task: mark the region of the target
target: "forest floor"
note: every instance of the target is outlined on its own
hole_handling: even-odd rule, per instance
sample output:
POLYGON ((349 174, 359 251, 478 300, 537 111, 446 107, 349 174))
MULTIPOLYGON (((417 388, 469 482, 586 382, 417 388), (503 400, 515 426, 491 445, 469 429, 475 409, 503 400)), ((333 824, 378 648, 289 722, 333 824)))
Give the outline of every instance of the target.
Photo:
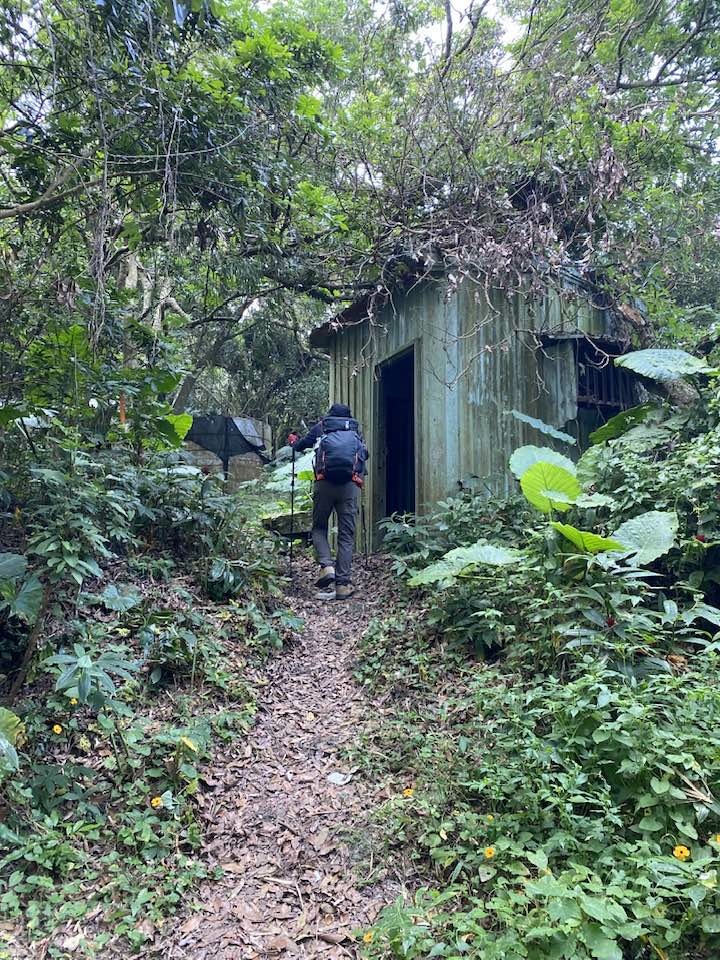
POLYGON ((387 611, 393 582, 384 559, 372 557, 366 570, 361 560, 353 574, 358 593, 349 603, 319 603, 312 582, 315 569, 305 560, 297 563, 288 590, 288 602, 306 624, 292 645, 270 663, 255 725, 248 736, 228 745, 203 775, 202 817, 205 825, 205 858, 221 877, 205 883, 193 901, 193 909, 144 953, 173 960, 250 960, 261 957, 295 956, 333 958, 357 955, 358 935, 402 889, 402 868, 385 863, 380 871, 362 840, 370 812, 404 786, 367 782, 352 765, 352 751, 367 720, 383 709, 382 704, 369 702, 353 675, 355 648, 371 618, 387 611))

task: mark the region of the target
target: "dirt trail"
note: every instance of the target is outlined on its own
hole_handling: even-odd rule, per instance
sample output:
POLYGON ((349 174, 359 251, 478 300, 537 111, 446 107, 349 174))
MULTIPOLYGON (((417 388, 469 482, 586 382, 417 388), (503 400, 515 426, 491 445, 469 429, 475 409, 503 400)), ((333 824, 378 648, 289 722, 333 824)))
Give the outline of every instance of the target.
POLYGON ((205 796, 206 848, 210 865, 222 865, 224 873, 221 880, 208 882, 201 891, 202 911, 187 918, 152 953, 171 960, 250 960, 257 957, 352 957, 358 953, 350 932, 368 925, 381 907, 396 897, 399 884, 388 878, 369 886, 359 882, 343 838, 380 799, 374 788, 350 770, 343 750, 354 743, 370 706, 351 674, 354 646, 371 617, 384 613, 387 596, 381 585, 391 580, 381 559, 371 558, 369 570, 358 569, 355 578, 358 595, 346 604, 320 604, 314 601, 310 566, 296 567, 288 599, 307 624, 295 644, 271 664, 256 723, 249 735, 218 758, 208 778, 216 785, 205 796))

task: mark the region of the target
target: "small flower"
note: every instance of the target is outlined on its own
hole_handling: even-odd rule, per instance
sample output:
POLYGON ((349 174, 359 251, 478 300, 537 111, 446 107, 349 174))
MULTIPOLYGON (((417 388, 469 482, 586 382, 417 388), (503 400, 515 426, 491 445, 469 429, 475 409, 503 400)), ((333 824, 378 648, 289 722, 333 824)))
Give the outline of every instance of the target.
POLYGON ((694 538, 697 541, 701 543, 705 543, 706 541, 706 536, 703 534, 696 534, 694 538))
POLYGON ((720 844, 720 833, 715 835, 710 839, 715 843, 720 844))
POLYGON ((63 727, 59 724, 55 723, 52 727, 52 732, 57 735, 61 735, 63 731, 63 727))
POLYGON ((362 941, 367 944, 371 944, 374 938, 374 935, 372 931, 368 931, 363 934, 362 941))
POLYGON ((486 820, 489 824, 494 822, 494 817, 491 813, 486 816, 486 820))
POLYGON ((414 793, 414 788, 410 787, 403 789, 403 796, 407 798, 413 797, 414 793))
POLYGON ((673 849, 673 856, 677 859, 683 862, 690 858, 691 853, 688 847, 682 844, 676 845, 673 849))
POLYGON ((616 620, 613 616, 608 616, 606 619, 606 624, 608 628, 611 628, 615 626, 617 621, 616 620))
POLYGON ((71 697, 69 700, 70 706, 74 706, 78 704, 78 699, 75 697, 71 697))
POLYGON ((150 801, 151 805, 154 809, 158 809, 163 807, 163 799, 159 796, 155 796, 150 801))
POLYGON ((494 858, 496 852, 494 846, 487 846, 484 851, 485 858, 489 860, 490 859, 494 858))

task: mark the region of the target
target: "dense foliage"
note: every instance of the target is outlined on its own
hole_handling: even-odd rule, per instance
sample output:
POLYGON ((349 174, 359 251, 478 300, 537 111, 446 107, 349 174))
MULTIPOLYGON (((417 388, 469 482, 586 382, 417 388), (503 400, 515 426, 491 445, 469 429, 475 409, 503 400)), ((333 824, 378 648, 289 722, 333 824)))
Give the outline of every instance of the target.
MULTIPOLYGON (((715 682, 720 638, 720 462, 717 369, 694 375, 699 391, 696 407, 675 412, 655 405, 620 415, 597 432, 595 445, 575 464, 548 449, 524 447, 513 458, 525 497, 540 511, 529 524, 511 503, 493 508, 470 497, 451 502, 423 524, 387 523, 398 571, 410 570, 410 585, 427 593, 366 636, 359 676, 390 691, 396 699, 392 722, 372 732, 392 770, 414 784, 385 811, 387 842, 407 849, 422 878, 412 903, 387 907, 372 934, 373 951, 398 957, 465 956, 542 960, 715 957, 720 941, 720 894, 716 880, 720 856, 720 741, 717 736, 720 699, 715 682)), ((674 361, 671 352, 656 351, 654 363, 674 361)), ((639 352, 625 362, 648 362, 639 352)))
MULTIPOLYGON (((17 472, 3 478, 3 548, 0 558, 1 668, 9 682, 10 709, 0 710, 0 788, 3 804, 0 869, 4 879, 0 907, 4 916, 21 918, 30 937, 44 936, 75 918, 96 918, 95 949, 123 934, 136 946, 153 935, 165 916, 182 909, 184 895, 206 871, 199 856, 202 834, 196 807, 201 761, 209 758, 216 743, 247 730, 254 712, 253 668, 301 624, 280 605, 280 577, 276 549, 257 522, 256 507, 224 492, 220 481, 182 463, 165 436, 173 420, 146 418, 140 446, 131 428, 109 448, 92 443, 99 409, 86 405, 87 416, 69 424, 48 413, 41 424, 26 427, 25 450, 15 450, 9 437, 3 451, 13 458, 17 472)), ((71 952, 73 936, 61 940, 71 952)))

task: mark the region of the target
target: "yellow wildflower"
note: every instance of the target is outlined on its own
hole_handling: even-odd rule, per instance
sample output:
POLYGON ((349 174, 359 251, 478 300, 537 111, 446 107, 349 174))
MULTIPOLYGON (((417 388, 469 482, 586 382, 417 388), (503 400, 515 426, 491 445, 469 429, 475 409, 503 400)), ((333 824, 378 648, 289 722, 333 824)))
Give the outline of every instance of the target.
POLYGON ((71 697, 69 701, 70 705, 74 706, 78 704, 78 699, 75 697, 71 697))
POLYGON ((494 821, 494 817, 492 814, 488 814, 486 818, 486 819, 488 823, 492 823, 494 821))
POLYGON ((367 931, 362 938, 364 943, 368 944, 372 942, 374 938, 374 935, 372 931, 367 931))
POLYGON ((683 862, 690 858, 691 853, 688 847, 684 845, 680 844, 674 847, 673 852, 673 856, 677 859, 683 862))
POLYGON ((413 796, 414 794, 414 788, 410 787, 403 789, 403 796, 408 798, 413 796))
POLYGON ((716 843, 720 844, 720 834, 715 834, 711 839, 716 843))
POLYGON ((161 808, 163 805, 163 801, 160 796, 156 796, 151 799, 151 806, 155 809, 161 808))
POLYGON ((484 853, 486 859, 492 859, 495 855, 495 849, 492 845, 485 848, 484 853))
POLYGON ((183 736, 180 741, 180 743, 193 752, 198 753, 198 748, 194 741, 189 738, 190 737, 183 736))
POLYGON ((60 735, 63 731, 63 727, 59 724, 55 723, 52 727, 52 732, 57 735, 60 735))

